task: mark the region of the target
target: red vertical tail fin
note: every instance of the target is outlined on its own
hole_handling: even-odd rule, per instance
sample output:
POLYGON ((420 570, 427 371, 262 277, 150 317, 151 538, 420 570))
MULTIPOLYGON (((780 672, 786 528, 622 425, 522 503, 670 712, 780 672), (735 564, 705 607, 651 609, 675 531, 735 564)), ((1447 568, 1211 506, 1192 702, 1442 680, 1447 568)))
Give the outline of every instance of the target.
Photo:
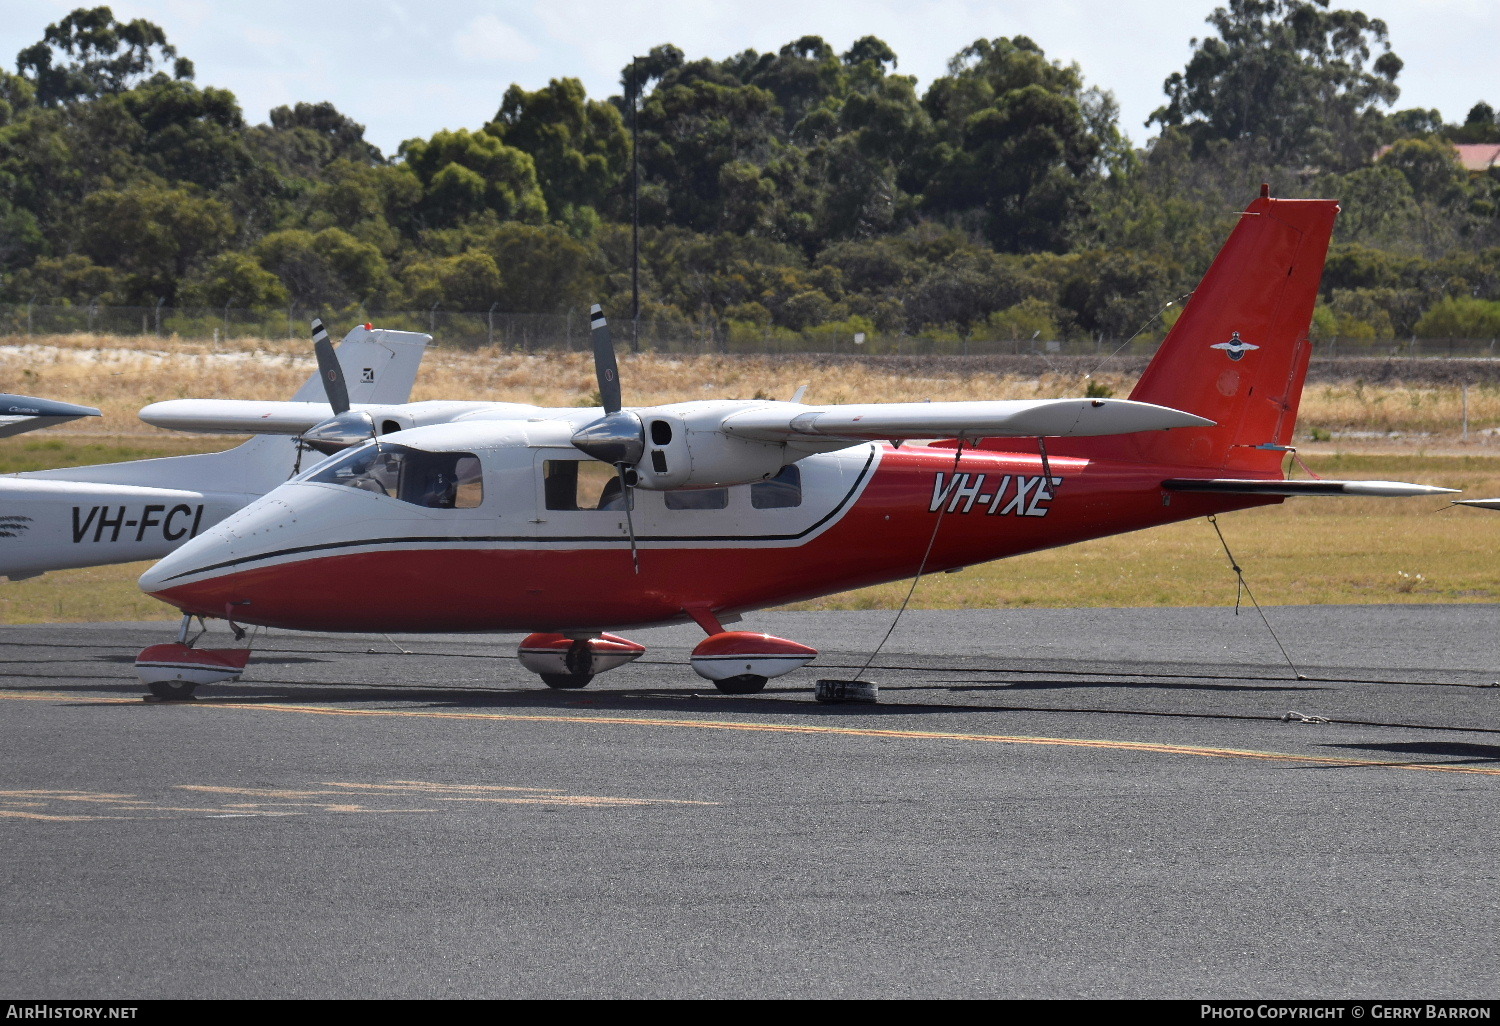
MULTIPOLYGON (((1215 426, 1086 438, 1058 438, 1048 445, 1054 454, 1234 472, 1225 476, 1280 476, 1281 447, 1290 444, 1311 351, 1308 333, 1338 206, 1337 201, 1273 199, 1263 186, 1262 195, 1248 207, 1128 398, 1181 410, 1215 421, 1215 426)), ((1017 451, 1036 451, 1035 439, 982 439, 979 447, 1017 451)))
POLYGON ((1272 199, 1266 190, 1248 207, 1129 398, 1188 411, 1216 421, 1216 427, 1179 429, 1120 438, 1118 457, 1247 473, 1274 473, 1279 469, 1283 453, 1272 447, 1290 444, 1311 350, 1308 333, 1338 206, 1334 200, 1272 199))

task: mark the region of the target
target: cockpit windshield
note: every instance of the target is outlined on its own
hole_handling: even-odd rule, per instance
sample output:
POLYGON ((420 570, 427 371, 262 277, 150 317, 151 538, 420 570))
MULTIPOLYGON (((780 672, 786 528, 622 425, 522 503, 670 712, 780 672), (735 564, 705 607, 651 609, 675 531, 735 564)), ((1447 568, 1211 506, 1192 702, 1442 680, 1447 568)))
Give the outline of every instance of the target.
POLYGON ((304 480, 341 485, 378 493, 420 506, 444 509, 478 508, 483 500, 482 474, 478 458, 472 454, 456 452, 430 452, 396 444, 373 442, 333 459, 327 464, 312 471, 304 480))

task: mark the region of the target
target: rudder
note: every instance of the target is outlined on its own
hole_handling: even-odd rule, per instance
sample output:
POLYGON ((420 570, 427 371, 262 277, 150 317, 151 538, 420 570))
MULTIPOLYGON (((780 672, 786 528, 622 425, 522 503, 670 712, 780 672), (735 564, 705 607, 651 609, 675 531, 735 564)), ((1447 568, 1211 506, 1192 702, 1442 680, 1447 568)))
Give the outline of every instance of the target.
POLYGON ((1248 207, 1129 397, 1190 412, 1215 421, 1215 427, 1179 429, 1122 439, 1141 461, 1277 475, 1284 453, 1275 447, 1290 445, 1311 351, 1308 333, 1338 206, 1334 200, 1273 199, 1263 187, 1261 196, 1248 207))

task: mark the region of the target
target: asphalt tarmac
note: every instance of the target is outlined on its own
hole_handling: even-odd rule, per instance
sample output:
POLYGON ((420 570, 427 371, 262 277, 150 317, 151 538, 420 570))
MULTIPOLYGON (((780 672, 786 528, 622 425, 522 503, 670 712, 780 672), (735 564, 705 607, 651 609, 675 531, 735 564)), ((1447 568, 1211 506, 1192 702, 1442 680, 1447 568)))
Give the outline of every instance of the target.
POLYGON ((721 696, 685 662, 702 632, 692 626, 622 632, 648 646, 647 656, 574 692, 547 691, 513 659, 517 638, 261 634, 244 682, 203 687, 191 703, 145 703, 131 663, 137 649, 175 636, 170 623, 0 627, 0 996, 9 999, 1035 997, 1500 999, 1500 606, 1279 607, 1266 611, 1280 646, 1253 609, 909 612, 864 677, 881 686, 878 705, 818 705, 813 681, 855 674, 890 624, 890 613, 757 614, 738 624, 817 646, 820 660, 749 697, 721 696))

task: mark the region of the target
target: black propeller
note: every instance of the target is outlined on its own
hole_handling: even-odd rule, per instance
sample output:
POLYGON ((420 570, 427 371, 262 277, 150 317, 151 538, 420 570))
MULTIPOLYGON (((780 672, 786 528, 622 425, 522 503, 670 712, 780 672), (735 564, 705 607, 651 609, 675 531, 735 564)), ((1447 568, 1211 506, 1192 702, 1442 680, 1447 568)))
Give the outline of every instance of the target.
POLYGON ((587 425, 575 433, 571 439, 573 445, 591 457, 614 465, 632 467, 639 462, 645 451, 644 427, 638 416, 621 408, 621 390, 616 359, 606 319, 600 306, 596 304, 591 309, 592 341, 597 382, 605 416, 587 425))
POLYGON ((633 469, 645 453, 644 426, 637 414, 621 409, 621 391, 616 357, 605 316, 600 305, 596 304, 591 308, 591 332, 597 383, 605 416, 583 427, 571 437, 572 444, 588 456, 615 466, 619 475, 635 572, 640 573, 632 513, 635 473, 633 469))
POLYGON ((315 318, 311 323, 315 353, 326 394, 336 416, 343 414, 351 407, 342 368, 335 353, 334 348, 321 319, 315 318))
POLYGON ((306 446, 326 455, 330 455, 375 436, 375 426, 369 414, 361 411, 351 411, 343 370, 321 319, 314 318, 311 323, 315 352, 326 395, 335 416, 311 427, 300 436, 300 441, 306 446))

